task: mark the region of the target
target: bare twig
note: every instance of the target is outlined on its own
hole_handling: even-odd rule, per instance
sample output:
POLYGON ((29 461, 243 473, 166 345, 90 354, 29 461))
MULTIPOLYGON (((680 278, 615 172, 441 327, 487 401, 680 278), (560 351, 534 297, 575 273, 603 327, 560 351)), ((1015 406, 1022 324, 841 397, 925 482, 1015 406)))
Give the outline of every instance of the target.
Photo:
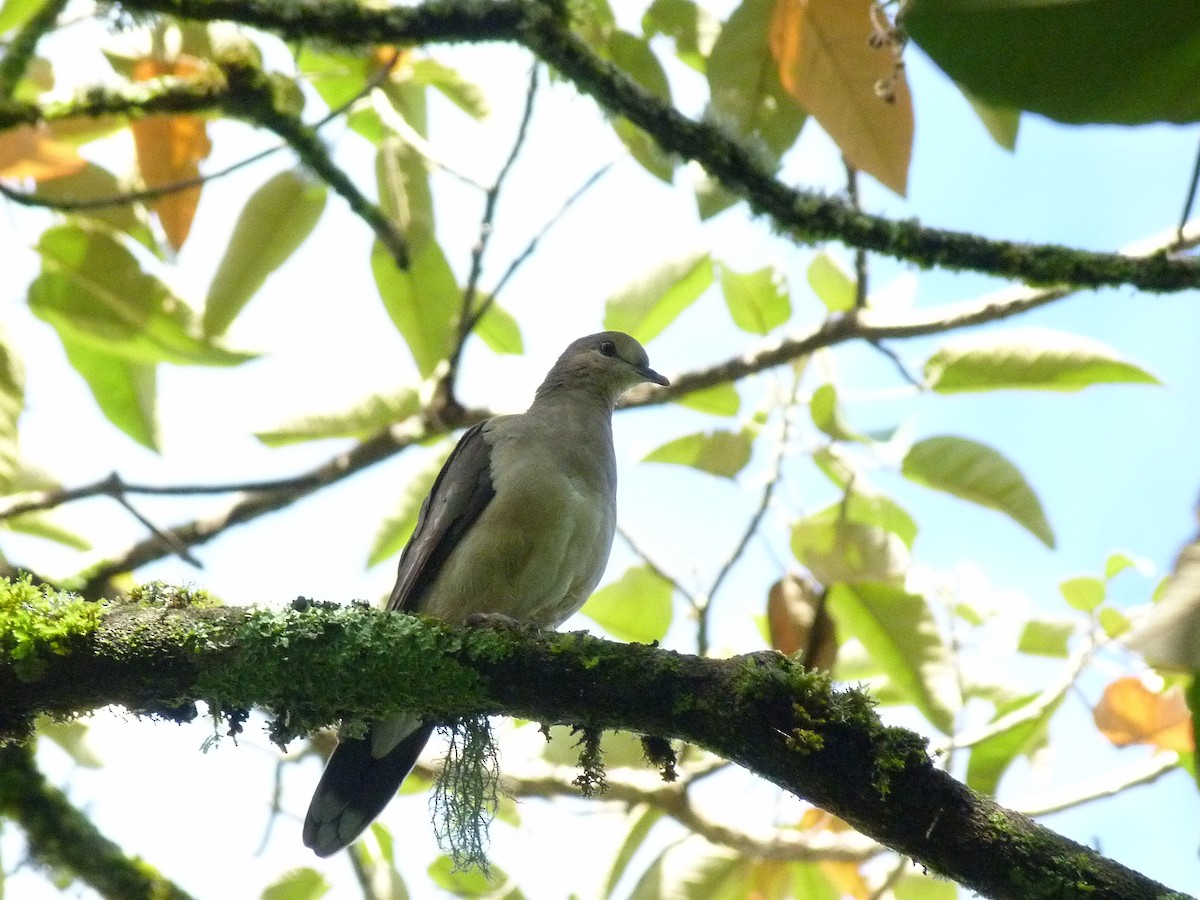
POLYGON ((493 302, 494 296, 489 296, 477 303, 479 281, 482 275, 483 261, 493 231, 498 200, 504 185, 525 143, 537 96, 539 81, 539 65, 535 62, 531 68, 523 112, 512 147, 492 185, 486 192, 483 213, 480 223, 478 238, 472 249, 470 268, 463 294, 456 343, 450 356, 446 379, 452 381, 456 372, 466 340, 493 302))
MULTIPOLYGON (((730 848, 741 854, 764 859, 799 861, 832 861, 861 862, 886 851, 883 847, 855 832, 832 833, 828 832, 806 833, 790 829, 779 829, 766 834, 753 834, 736 829, 708 817, 695 808, 687 793, 688 782, 682 780, 669 784, 662 782, 658 775, 633 771, 608 772, 603 800, 632 805, 646 803, 662 811, 694 833, 715 844, 730 848)), ((573 783, 578 773, 571 767, 546 765, 528 773, 504 773, 501 787, 513 796, 542 797, 579 796, 579 788, 573 783)))
POLYGON ((532 256, 540 242, 545 236, 589 189, 595 185, 611 168, 614 163, 610 162, 598 169, 590 176, 565 200, 556 213, 547 220, 522 251, 515 257, 496 284, 490 295, 493 301, 499 294, 523 264, 532 256))
MULTIPOLYGON (((947 332, 977 324, 1005 319, 1063 298, 1074 292, 1071 288, 1016 288, 968 301, 900 314, 887 314, 872 310, 857 311, 829 320, 805 336, 770 343, 722 363, 674 376, 671 388, 636 388, 626 394, 620 408, 661 404, 695 390, 731 381, 790 362, 819 349, 856 339, 901 338, 947 332)), ((281 487, 252 492, 218 516, 179 525, 170 532, 188 546, 206 542, 230 527, 259 517, 390 456, 416 441, 478 422, 490 414, 487 410, 463 410, 452 407, 428 410, 425 419, 394 425, 388 432, 359 445, 281 487)), ((89 586, 157 559, 170 552, 158 539, 139 543, 91 572, 89 586)), ((1200 240, 1200 221, 1191 222, 1184 230, 1184 239, 1178 242, 1175 228, 1127 248, 1130 254, 1146 254, 1195 246, 1200 240)))
POLYGON ((1116 771, 1106 773, 1082 783, 1048 792, 1040 790, 1037 797, 1014 803, 1011 808, 1031 817, 1038 817, 1073 808, 1098 800, 1108 798, 1133 787, 1151 783, 1163 775, 1177 768, 1179 764, 1179 754, 1165 751, 1116 771))
POLYGON ((768 510, 782 476, 782 465, 785 457, 790 428, 790 413, 795 404, 801 377, 799 373, 794 380, 789 398, 783 409, 781 429, 770 474, 761 492, 759 502, 734 548, 719 568, 709 589, 697 608, 697 653, 702 656, 707 655, 709 648, 709 623, 712 604, 718 591, 733 568, 745 552, 768 510))
POLYGON ((1184 241, 1184 229, 1191 215, 1200 181, 1200 145, 1198 145, 1188 188, 1175 237, 1180 244, 1184 241))
POLYGON ((170 548, 172 552, 184 561, 199 569, 204 568, 199 560, 189 552, 187 545, 171 532, 164 531, 143 515, 132 505, 126 497, 118 495, 114 498, 124 508, 145 528, 152 534, 170 548))
POLYGON ((694 609, 698 608, 698 600, 693 592, 672 575, 656 563, 649 555, 633 538, 626 530, 618 526, 617 532, 634 554, 638 556, 643 562, 655 574, 671 584, 674 590, 680 594, 694 609))

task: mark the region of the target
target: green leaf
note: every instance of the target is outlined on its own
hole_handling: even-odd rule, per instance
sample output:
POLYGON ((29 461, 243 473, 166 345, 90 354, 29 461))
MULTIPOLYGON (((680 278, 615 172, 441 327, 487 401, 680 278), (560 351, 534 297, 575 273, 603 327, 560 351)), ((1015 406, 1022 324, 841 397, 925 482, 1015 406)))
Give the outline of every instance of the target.
POLYGON ((751 437, 746 431, 736 432, 719 430, 690 434, 673 440, 648 453, 641 461, 686 465, 720 477, 733 478, 749 463, 753 442, 751 437))
POLYGON ((856 286, 853 277, 829 254, 823 252, 816 255, 807 270, 808 283, 817 297, 830 312, 841 312, 851 310, 856 306, 856 286))
POLYGON ((711 285, 713 280, 713 268, 711 258, 707 252, 694 252, 668 261, 625 287, 607 302, 604 323, 605 329, 624 331, 646 344, 665 329, 711 285))
MULTIPOLYGON (((395 841, 391 831, 380 822, 376 821, 370 825, 370 831, 379 848, 379 857, 386 866, 372 865, 371 884, 373 895, 390 900, 410 900, 410 895, 403 878, 396 866, 395 841)), ((405 779, 404 786, 419 779, 414 777, 405 779)))
POLYGON ((955 81, 991 105, 1033 111, 1061 122, 1136 124, 1160 121, 1183 123, 1200 119, 1200 94, 1194 90, 1200 17, 1200 4, 1183 0, 1147 4, 1105 0, 1048 3, 1025 0, 991 0, 985 3, 965 3, 960 0, 914 0, 905 9, 905 32, 955 81))
MULTIPOLYGON (((120 196, 129 191, 129 185, 122 184, 115 175, 90 161, 78 172, 38 183, 35 197, 51 201, 72 200, 83 200, 88 201, 120 196)), ((128 234, 148 249, 156 250, 156 243, 141 206, 135 203, 121 202, 112 205, 72 212, 73 216, 105 223, 121 232, 128 234)))
POLYGON ((415 84, 431 86, 437 90, 469 116, 478 120, 486 118, 489 113, 489 106, 482 89, 474 83, 466 79, 456 70, 434 59, 424 58, 412 62, 407 77, 415 84))
POLYGON ((826 599, 828 608, 836 623, 839 635, 855 636, 887 675, 893 687, 920 711, 930 723, 947 735, 953 730, 955 714, 960 704, 956 681, 949 655, 925 598, 885 584, 862 582, 855 584, 833 584, 826 599))
MULTIPOLYGON (((607 768, 635 768, 644 769, 646 765, 644 748, 639 738, 630 732, 606 730, 601 735, 601 755, 607 768)), ((551 726, 541 755, 547 762, 557 765, 573 766, 578 764, 581 746, 580 736, 574 729, 559 725, 551 726)))
POLYGON ((41 8, 45 6, 48 0, 6 0, 0 8, 0 33, 4 33, 21 27, 29 21, 41 8))
POLYGON ((786 280, 782 272, 772 265, 749 273, 739 274, 722 264, 720 268, 720 281, 728 309, 735 324, 743 330, 753 334, 764 335, 788 320, 792 314, 786 280))
POLYGON ((645 805, 629 829, 613 863, 607 879, 604 894, 606 900, 612 897, 617 886, 625 872, 632 857, 642 845, 653 826, 661 819, 664 813, 660 807, 645 805))
POLYGON ((332 887, 323 874, 309 867, 293 869, 282 874, 262 892, 261 900, 315 900, 326 895, 332 887))
POLYGON ((264 444, 271 447, 279 447, 308 441, 335 438, 366 439, 390 425, 404 420, 420 410, 420 401, 416 391, 410 388, 404 388, 393 394, 371 396, 342 412, 309 415, 286 422, 272 429, 255 432, 255 436, 264 444))
POLYGON ((37 736, 50 739, 66 752, 74 763, 82 768, 95 769, 103 768, 104 763, 89 741, 89 726, 80 720, 57 722, 46 719, 39 719, 37 726, 37 736))
POLYGON ((1112 607, 1105 607, 1099 611, 1098 620, 1101 627, 1110 639, 1116 639, 1128 632, 1132 626, 1131 620, 1122 612, 1112 607))
POLYGON ((455 444, 448 440, 441 443, 428 465, 424 467, 406 484, 396 509, 381 524, 375 536, 367 561, 367 567, 374 566, 399 552, 409 540, 415 528, 419 513, 425 498, 430 492, 434 482, 455 444))
POLYGON ((895 900, 956 900, 958 893, 957 887, 952 881, 935 878, 929 875, 908 873, 903 876, 894 884, 892 889, 895 900))
POLYGON ((697 209, 701 220, 707 220, 739 202, 744 197, 727 189, 716 179, 706 173, 702 173, 697 180, 695 190, 697 209))
MULTIPOLYGON (((1044 746, 1047 741, 1049 721, 1063 700, 1061 694, 1037 716, 1030 719, 1019 721, 976 744, 971 750, 966 777, 967 784, 975 790, 988 795, 994 794, 1003 774, 1018 756, 1031 753, 1044 746)), ((993 722, 1013 713, 1040 698, 1040 694, 1035 693, 1004 703, 997 704, 993 722)))
POLYGON ((63 341, 136 364, 167 362, 183 365, 235 365, 253 358, 253 354, 230 351, 200 337, 192 311, 157 278, 142 271, 135 257, 110 233, 79 223, 53 227, 44 231, 37 246, 42 258, 42 271, 29 287, 29 306, 34 313, 55 327, 63 341))
POLYGON ((376 181, 380 204, 385 214, 407 238, 413 255, 417 254, 428 244, 436 242, 434 210, 426 160, 408 143, 389 133, 380 145, 376 155, 376 181))
POLYGON ((21 489, 30 490, 44 489, 35 484, 27 486, 20 485, 22 471, 33 472, 29 466, 22 466, 18 458, 18 419, 24 407, 24 386, 25 380, 23 363, 7 334, 0 330, 0 489, 9 494, 21 489))
POLYGON ((300 171, 284 170, 265 182, 247 201, 236 222, 227 247, 210 285, 204 308, 203 331, 209 337, 223 334, 269 276, 293 254, 313 230, 325 206, 327 193, 325 184, 300 171))
POLYGON ((1019 652, 1034 655, 1062 658, 1068 657, 1068 641, 1075 631, 1074 623, 1068 621, 1029 620, 1024 626, 1017 648, 1019 652))
POLYGON ((493 882, 477 868, 456 869, 453 861, 449 856, 441 855, 427 868, 427 873, 434 884, 458 897, 470 898, 487 896, 494 889, 494 885, 502 883, 507 877, 494 865, 491 866, 493 882))
POLYGON ((706 10, 700 7, 692 0, 654 0, 641 19, 644 37, 648 40, 660 34, 667 36, 674 42, 676 57, 701 74, 705 71, 707 58, 720 31, 719 22, 706 10))
POLYGON ((1113 349, 1098 341, 1072 334, 1041 328, 1024 328, 988 332, 946 342, 925 364, 926 383, 936 392, 947 393, 1009 389, 1076 391, 1090 385, 1105 383, 1159 383, 1155 377, 1138 366, 1121 360, 1113 349))
POLYGON ((367 82, 370 57, 364 53, 341 52, 318 49, 311 42, 303 45, 297 53, 295 58, 298 71, 305 76, 321 98, 331 109, 343 106, 359 95, 367 82))
POLYGON ((837 401, 836 389, 832 384, 826 383, 817 388, 810 401, 810 412, 814 425, 821 431, 835 440, 869 442, 866 437, 849 426, 837 401))
POLYGON ((963 88, 963 94, 997 145, 1011 152, 1015 150, 1020 120, 1020 110, 1011 108, 993 106, 975 96, 963 88))
POLYGON ((775 160, 795 143, 805 120, 805 113, 780 84, 776 62, 770 47, 770 28, 775 5, 774 0, 743 0, 726 21, 710 53, 707 69, 712 105, 721 120, 732 124, 740 134, 759 137, 775 160))
POLYGON ((1153 574, 1154 566, 1150 561, 1121 551, 1115 551, 1106 558, 1104 576, 1106 580, 1111 580, 1123 571, 1132 568, 1147 576, 1153 574))
POLYGON ((791 547, 795 556, 812 574, 817 581, 828 586, 837 583, 878 582, 899 583, 908 567, 910 555, 899 537, 878 526, 840 519, 810 517, 799 522, 792 528, 791 547))
MULTIPOLYGON (((645 40, 618 29, 609 36, 608 50, 611 60, 640 86, 669 105, 671 98, 669 84, 661 64, 645 40)), ((612 122, 615 132, 636 160, 649 172, 668 184, 672 182, 677 157, 664 150, 651 135, 627 119, 619 117, 612 122)))
POLYGON ((672 584, 648 566, 637 566, 629 569, 616 581, 601 588, 588 600, 581 611, 616 638, 627 642, 650 643, 661 640, 666 634, 672 619, 672 584))
POLYGON ((156 367, 132 362, 62 335, 62 343, 69 362, 84 379, 92 393, 97 405, 109 421, 135 441, 152 450, 158 451, 158 424, 156 410, 156 367))
POLYGON ((1085 613, 1091 613, 1104 602, 1106 594, 1106 583, 1100 579, 1089 576, 1081 576, 1062 581, 1059 586, 1061 594, 1070 606, 1085 613))
POLYGON ((54 522, 52 518, 45 514, 31 512, 4 520, 4 526, 13 531, 49 540, 77 550, 84 551, 92 549, 92 544, 84 537, 54 522))
POLYGON ((812 455, 813 462, 828 479, 839 488, 844 489, 854 481, 859 475, 858 467, 850 455, 837 445, 829 444, 816 449, 812 455))
POLYGON ((865 525, 877 526, 900 538, 906 547, 910 550, 918 530, 918 526, 906 510, 889 497, 863 489, 849 491, 843 500, 809 516, 805 521, 825 523, 832 523, 841 519, 865 525))
POLYGON ((740 408, 740 397, 734 384, 730 382, 723 382, 713 386, 690 392, 672 400, 677 404, 700 412, 729 417, 736 415, 740 408))
POLYGON ((498 354, 509 354, 520 355, 525 351, 519 324, 514 316, 492 301, 477 323, 474 331, 492 351, 498 354))
POLYGON ((380 295, 388 314, 408 345, 420 375, 428 378, 450 352, 455 336, 455 327, 461 294, 455 277, 439 245, 432 240, 420 246, 413 245, 410 268, 406 271, 398 268, 391 254, 380 242, 376 241, 371 252, 371 266, 380 295))
POLYGON ((913 481, 1003 513, 1028 530, 1049 547, 1055 547, 1055 539, 1039 500, 1017 467, 992 448, 967 439, 951 436, 938 436, 919 441, 911 447, 902 464, 902 474, 913 481))

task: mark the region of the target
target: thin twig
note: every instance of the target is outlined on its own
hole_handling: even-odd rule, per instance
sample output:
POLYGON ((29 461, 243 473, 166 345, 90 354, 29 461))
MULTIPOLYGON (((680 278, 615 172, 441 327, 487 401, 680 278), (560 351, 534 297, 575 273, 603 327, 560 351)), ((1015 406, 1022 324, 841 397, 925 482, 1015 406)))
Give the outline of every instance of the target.
POLYGON ((178 557, 198 569, 202 570, 203 566, 197 558, 189 552, 187 545, 170 532, 163 530, 142 514, 124 496, 118 496, 114 499, 124 508, 144 527, 165 544, 178 557))
MULTIPOLYGON (((716 365, 674 376, 671 388, 655 387, 651 392, 638 387, 627 393, 621 408, 661 404, 695 390, 733 380, 791 362, 821 348, 856 339, 897 338, 942 333, 985 322, 1001 320, 1056 301, 1076 292, 1069 287, 1037 289, 1029 288, 1011 289, 970 301, 900 314, 882 314, 875 310, 857 311, 827 322, 806 336, 771 343, 716 365)), ((231 527, 276 510, 320 488, 327 486, 393 455, 414 442, 479 422, 491 414, 489 410, 448 408, 428 410, 426 416, 393 426, 384 434, 360 444, 291 482, 287 487, 251 493, 215 517, 184 523, 171 531, 188 546, 206 542, 231 527)), ((158 540, 140 542, 91 572, 87 587, 94 587, 113 575, 126 572, 163 557, 166 551, 158 540)), ((1185 228, 1183 241, 1177 240, 1175 228, 1126 248, 1126 253, 1146 255, 1183 249, 1200 243, 1200 221, 1194 221, 1185 228)))
MULTIPOLYGON (((0 195, 24 206, 52 209, 61 212, 78 212, 157 200, 163 197, 202 186, 225 177, 290 147, 286 141, 254 153, 223 168, 203 175, 171 182, 155 187, 129 191, 104 197, 83 199, 53 199, 42 197, 35 193, 25 193, 9 187, 0 182, 0 195)), ((318 130, 341 115, 385 80, 394 68, 400 54, 394 53, 390 61, 373 76, 359 93, 330 111, 310 127, 318 130)))
MULTIPOLYGON (((860 247, 854 247, 855 290, 854 307, 860 309, 867 307, 868 287, 868 259, 866 250, 860 247)), ((842 160, 846 172, 847 182, 847 193, 850 205, 857 213, 862 211, 859 189, 858 171, 844 156, 842 160)))
POLYGON ((790 410, 795 404, 801 378, 799 373, 794 381, 790 397, 783 410, 781 429, 770 475, 761 493, 758 505, 743 531, 737 544, 718 570, 708 591, 698 607, 697 635, 697 655, 706 656, 709 650, 709 622, 713 600, 734 566, 745 552, 752 538, 757 532, 773 498, 782 476, 782 465, 785 457, 790 428, 790 410))
POLYGON ((530 71, 529 80, 523 112, 512 147, 495 180, 485 195, 484 209, 479 228, 478 238, 472 249, 470 270, 463 293, 457 340, 449 361, 449 370, 452 374, 456 369, 467 337, 474 329, 492 303, 493 296, 485 297, 481 303, 476 303, 479 281, 482 274, 484 257, 492 235, 498 199, 505 183, 525 143, 535 104, 539 83, 539 64, 535 61, 530 71))
POLYGON ((180 496, 262 492, 294 489, 311 485, 315 482, 312 473, 279 479, 217 484, 188 484, 161 486, 126 482, 115 472, 93 483, 76 488, 45 491, 17 499, 6 507, 0 507, 0 522, 32 512, 47 510, 79 500, 99 496, 121 497, 127 494, 180 496))
POLYGON ((1191 214, 1200 182, 1200 145, 1198 145, 1191 175, 1188 189, 1176 234, 1178 242, 1182 243, 1184 239, 1184 228, 1191 214))
POLYGON ((686 588, 683 584, 654 561, 649 555, 633 538, 626 530, 618 526, 617 533, 625 542, 634 554, 640 558, 646 566, 650 568, 652 572, 672 585, 673 589, 682 595, 689 604, 696 608, 697 600, 693 592, 686 588))
POLYGON ((1038 817, 1073 808, 1098 800, 1109 798, 1130 788, 1151 783, 1179 766, 1179 754, 1172 752, 1163 752, 1114 772, 1105 773, 1084 783, 1048 792, 1040 790, 1036 799, 1030 798, 1025 802, 1017 802, 1011 805, 1012 809, 1031 817, 1038 817))
POLYGON ((545 236, 589 189, 595 185, 612 167, 614 163, 610 161, 598 169, 581 184, 563 203, 555 214, 548 219, 520 253, 512 261, 490 293, 490 297, 495 300, 509 281, 536 250, 540 242, 545 236))
POLYGON ((908 370, 898 354, 880 340, 876 339, 868 342, 872 347, 890 360, 903 379, 920 391, 925 391, 925 384, 908 370))
MULTIPOLYGON (((687 792, 692 781, 683 779, 672 784, 664 784, 657 774, 624 771, 607 774, 603 800, 633 805, 644 803, 659 809, 694 833, 717 845, 730 848, 744 855, 765 859, 801 861, 833 861, 862 862, 883 852, 884 848, 855 832, 832 833, 828 832, 809 833, 785 828, 761 835, 741 831, 705 815, 694 806, 687 792)), ((578 787, 573 783, 577 773, 572 767, 543 765, 527 773, 505 772, 501 785, 507 794, 524 797, 578 796, 578 787)))

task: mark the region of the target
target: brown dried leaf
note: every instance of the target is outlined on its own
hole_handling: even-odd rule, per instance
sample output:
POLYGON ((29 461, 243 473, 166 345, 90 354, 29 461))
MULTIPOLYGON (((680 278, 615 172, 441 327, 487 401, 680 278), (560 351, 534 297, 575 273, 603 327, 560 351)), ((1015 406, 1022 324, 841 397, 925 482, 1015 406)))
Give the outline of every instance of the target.
POLYGON ((1192 719, 1182 693, 1175 688, 1159 695, 1151 691, 1137 677, 1123 677, 1107 686, 1101 699, 1094 711, 1094 720, 1097 727, 1114 745, 1148 744, 1162 750, 1189 752, 1194 749, 1192 719))
POLYGON ((801 662, 806 668, 830 670, 836 660, 837 644, 835 626, 822 601, 820 588, 793 575, 789 575, 774 584, 769 590, 767 610, 768 631, 772 648, 788 655, 802 654, 801 662))
MULTIPOLYGON (((141 175, 147 187, 152 189, 197 178, 199 174, 199 164, 212 150, 204 120, 197 116, 181 115, 177 116, 153 116, 133 122, 131 126, 141 175)), ((153 201, 153 207, 173 248, 179 250, 189 234, 201 193, 200 185, 165 194, 153 201)), ((148 58, 137 61, 133 68, 133 78, 139 82, 167 75, 186 77, 196 75, 204 68, 201 61, 182 56, 171 62, 148 58)))
POLYGON ((86 163, 72 146, 54 140, 45 126, 22 125, 0 134, 0 178, 29 179, 41 182, 77 173, 85 167, 86 163))
POLYGON ((868 173, 899 194, 905 195, 914 131, 911 97, 904 74, 888 42, 875 40, 877 31, 872 21, 870 0, 776 0, 770 31, 770 44, 784 89, 813 116, 829 134, 852 166, 868 173), (887 84, 886 100, 876 87, 887 84))

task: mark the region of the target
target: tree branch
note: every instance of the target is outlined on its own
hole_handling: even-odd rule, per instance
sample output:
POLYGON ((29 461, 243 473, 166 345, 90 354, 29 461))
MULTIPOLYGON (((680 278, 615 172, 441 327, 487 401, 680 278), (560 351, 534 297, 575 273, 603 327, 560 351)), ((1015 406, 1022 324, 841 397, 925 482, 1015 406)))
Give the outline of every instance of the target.
POLYGON ((596 55, 565 23, 561 4, 537 0, 432 0, 419 6, 372 9, 344 3, 302 4, 270 0, 123 0, 124 7, 162 12, 202 21, 229 20, 267 29, 290 39, 318 37, 344 47, 381 43, 427 43, 449 41, 506 41, 523 44, 611 112, 623 116, 645 129, 664 150, 698 162, 726 188, 747 199, 755 212, 768 216, 799 242, 835 240, 928 267, 967 269, 1038 284, 1070 284, 1083 288, 1127 283, 1148 291, 1172 291, 1200 285, 1200 260, 1171 258, 1164 252, 1142 260, 1048 244, 1026 244, 985 238, 968 233, 923 227, 912 221, 897 221, 856 211, 850 203, 783 185, 742 140, 713 124, 694 122, 635 83, 626 73, 596 55))
MULTIPOLYGON (((40 627, 30 628, 18 659, 5 644, 0 656, 0 732, 15 736, 28 728, 37 712, 71 715, 116 702, 134 711, 180 712, 180 701, 205 700, 237 730, 252 705, 272 712, 271 738, 284 742, 348 714, 370 720, 405 710, 437 720, 496 713, 599 729, 618 728, 694 743, 839 816, 863 833, 973 890, 998 898, 1028 898, 1031 883, 1058 896, 1092 896, 1118 900, 1177 894, 976 794, 931 764, 918 735, 881 725, 867 694, 833 688, 827 676, 808 672, 787 657, 771 652, 714 660, 678 654, 644 645, 622 645, 579 633, 547 634, 518 629, 457 628, 429 620, 360 608, 296 608, 280 613, 251 609, 189 607, 182 591, 167 605, 115 604, 96 617, 87 601, 53 598, 40 627)), ((29 587, 15 586, 17 617, 29 625, 29 587)))
MULTIPOLYGON (((766 859, 790 861, 836 861, 860 863, 879 854, 883 849, 880 845, 853 832, 834 833, 829 831, 808 833, 781 828, 767 835, 757 835, 737 830, 704 815, 695 807, 687 793, 688 784, 682 782, 664 783, 655 774, 623 771, 620 776, 607 774, 601 799, 633 806, 644 803, 656 808, 711 843, 729 848, 740 854, 766 859)), ((568 767, 543 765, 534 771, 502 775, 502 787, 505 793, 518 797, 579 797, 579 789, 575 782, 578 772, 568 767)))
POLYGON ((61 791, 49 784, 36 766, 30 746, 0 746, 0 813, 18 824, 24 830, 31 855, 42 864, 66 869, 105 897, 127 900, 189 900, 189 895, 142 860, 126 856, 117 845, 102 835, 87 816, 73 806, 61 791))
MULTIPOLYGON (((882 313, 867 309, 827 320, 804 336, 774 341, 716 365, 675 375, 669 388, 639 386, 626 394, 618 408, 663 404, 693 391, 736 380, 789 362, 820 349, 857 339, 903 338, 940 333, 1007 318, 1066 297, 1073 291, 1067 288, 1037 289, 1022 287, 1005 290, 973 300, 899 314, 882 313)), ((167 531, 176 542, 189 547, 211 540, 225 529, 287 506, 296 500, 385 459, 416 442, 477 423, 492 413, 484 409, 462 410, 455 404, 442 404, 396 425, 308 472, 272 483, 258 484, 224 512, 212 518, 185 523, 167 531)), ((86 573, 82 592, 90 596, 103 591, 107 579, 158 559, 175 551, 159 538, 148 538, 86 573)), ((75 497, 71 490, 28 499, 30 505, 11 506, 6 513, 50 508, 75 497)), ((1166 236, 1156 235, 1128 249, 1132 253, 1152 252, 1162 246, 1176 246, 1174 229, 1166 236)), ((1200 242, 1200 222, 1190 223, 1181 248, 1200 242)))
POLYGON ((272 77, 249 65, 228 65, 212 75, 193 79, 163 78, 113 89, 103 88, 90 89, 80 97, 69 101, 36 104, 12 102, 0 103, 0 131, 23 124, 60 121, 73 118, 115 115, 139 118, 157 114, 199 113, 217 110, 267 129, 284 139, 305 165, 331 186, 372 229, 402 269, 407 267, 408 253, 405 238, 377 205, 367 200, 342 169, 335 164, 314 130, 288 111, 285 101, 276 96, 278 85, 272 77))

